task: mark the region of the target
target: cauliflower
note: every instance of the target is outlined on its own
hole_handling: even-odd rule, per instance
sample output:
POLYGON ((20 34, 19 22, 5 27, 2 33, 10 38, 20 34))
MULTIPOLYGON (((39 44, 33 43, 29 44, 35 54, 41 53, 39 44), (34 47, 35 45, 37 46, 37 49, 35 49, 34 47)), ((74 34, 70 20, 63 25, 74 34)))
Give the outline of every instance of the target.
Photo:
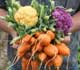
POLYGON ((20 24, 27 26, 33 26, 37 24, 38 20, 38 13, 37 12, 33 7, 29 6, 26 6, 19 8, 19 10, 15 13, 14 18, 16 21, 17 22, 20 24))

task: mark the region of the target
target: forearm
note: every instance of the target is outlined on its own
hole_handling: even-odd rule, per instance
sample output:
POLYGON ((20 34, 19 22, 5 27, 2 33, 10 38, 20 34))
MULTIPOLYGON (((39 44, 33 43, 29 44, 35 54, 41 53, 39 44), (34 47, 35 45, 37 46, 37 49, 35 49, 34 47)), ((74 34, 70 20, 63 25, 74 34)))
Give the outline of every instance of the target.
POLYGON ((12 27, 8 27, 7 22, 1 19, 0 20, 0 29, 3 31, 8 33, 9 34, 10 34, 14 31, 12 27))
POLYGON ((70 30, 71 32, 75 32, 80 30, 80 11, 72 17, 73 23, 73 24, 70 30))
MULTIPOLYGON (((16 34, 16 33, 13 28, 8 26, 7 22, 4 20, 0 19, 0 30, 1 30, 8 33, 9 34, 14 35, 12 34, 16 34)), ((0 16, 4 16, 8 14, 7 13, 5 10, 1 9, 0 10, 0 16)))

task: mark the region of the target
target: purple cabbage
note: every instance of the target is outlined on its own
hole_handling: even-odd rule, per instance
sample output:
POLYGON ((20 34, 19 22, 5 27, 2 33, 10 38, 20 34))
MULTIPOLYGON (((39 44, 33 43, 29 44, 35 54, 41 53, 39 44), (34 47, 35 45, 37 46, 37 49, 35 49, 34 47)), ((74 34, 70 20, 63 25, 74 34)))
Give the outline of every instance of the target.
POLYGON ((52 12, 52 17, 56 19, 56 27, 59 31, 60 30, 65 34, 67 34, 69 32, 70 28, 72 25, 72 19, 71 15, 62 8, 58 7, 53 11, 52 12))

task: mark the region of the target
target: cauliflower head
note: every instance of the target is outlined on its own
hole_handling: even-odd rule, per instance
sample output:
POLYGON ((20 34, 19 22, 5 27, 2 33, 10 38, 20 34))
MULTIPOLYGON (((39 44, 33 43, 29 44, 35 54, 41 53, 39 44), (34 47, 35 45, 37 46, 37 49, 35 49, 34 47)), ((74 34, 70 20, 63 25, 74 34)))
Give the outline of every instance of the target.
POLYGON ((35 8, 34 8, 30 6, 23 6, 25 7, 20 7, 18 11, 15 13, 14 18, 15 19, 17 23, 27 26, 33 26, 37 24, 38 20, 38 14, 35 8))

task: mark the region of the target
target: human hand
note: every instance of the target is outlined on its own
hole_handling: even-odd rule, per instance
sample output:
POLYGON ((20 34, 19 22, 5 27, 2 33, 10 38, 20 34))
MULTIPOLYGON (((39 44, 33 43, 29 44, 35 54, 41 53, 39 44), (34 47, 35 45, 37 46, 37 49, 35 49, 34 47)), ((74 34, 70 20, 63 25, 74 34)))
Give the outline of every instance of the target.
MULTIPOLYGON (((11 34, 13 40, 15 37, 17 37, 17 32, 16 31, 12 31, 11 34)), ((14 43, 14 45, 13 43, 11 47, 17 49, 18 47, 18 45, 14 43)))
POLYGON ((65 38, 61 41, 67 44, 71 43, 69 42, 71 41, 70 36, 65 36, 65 38))
POLYGON ((14 30, 12 30, 10 34, 12 37, 13 38, 17 37, 17 32, 14 30))

